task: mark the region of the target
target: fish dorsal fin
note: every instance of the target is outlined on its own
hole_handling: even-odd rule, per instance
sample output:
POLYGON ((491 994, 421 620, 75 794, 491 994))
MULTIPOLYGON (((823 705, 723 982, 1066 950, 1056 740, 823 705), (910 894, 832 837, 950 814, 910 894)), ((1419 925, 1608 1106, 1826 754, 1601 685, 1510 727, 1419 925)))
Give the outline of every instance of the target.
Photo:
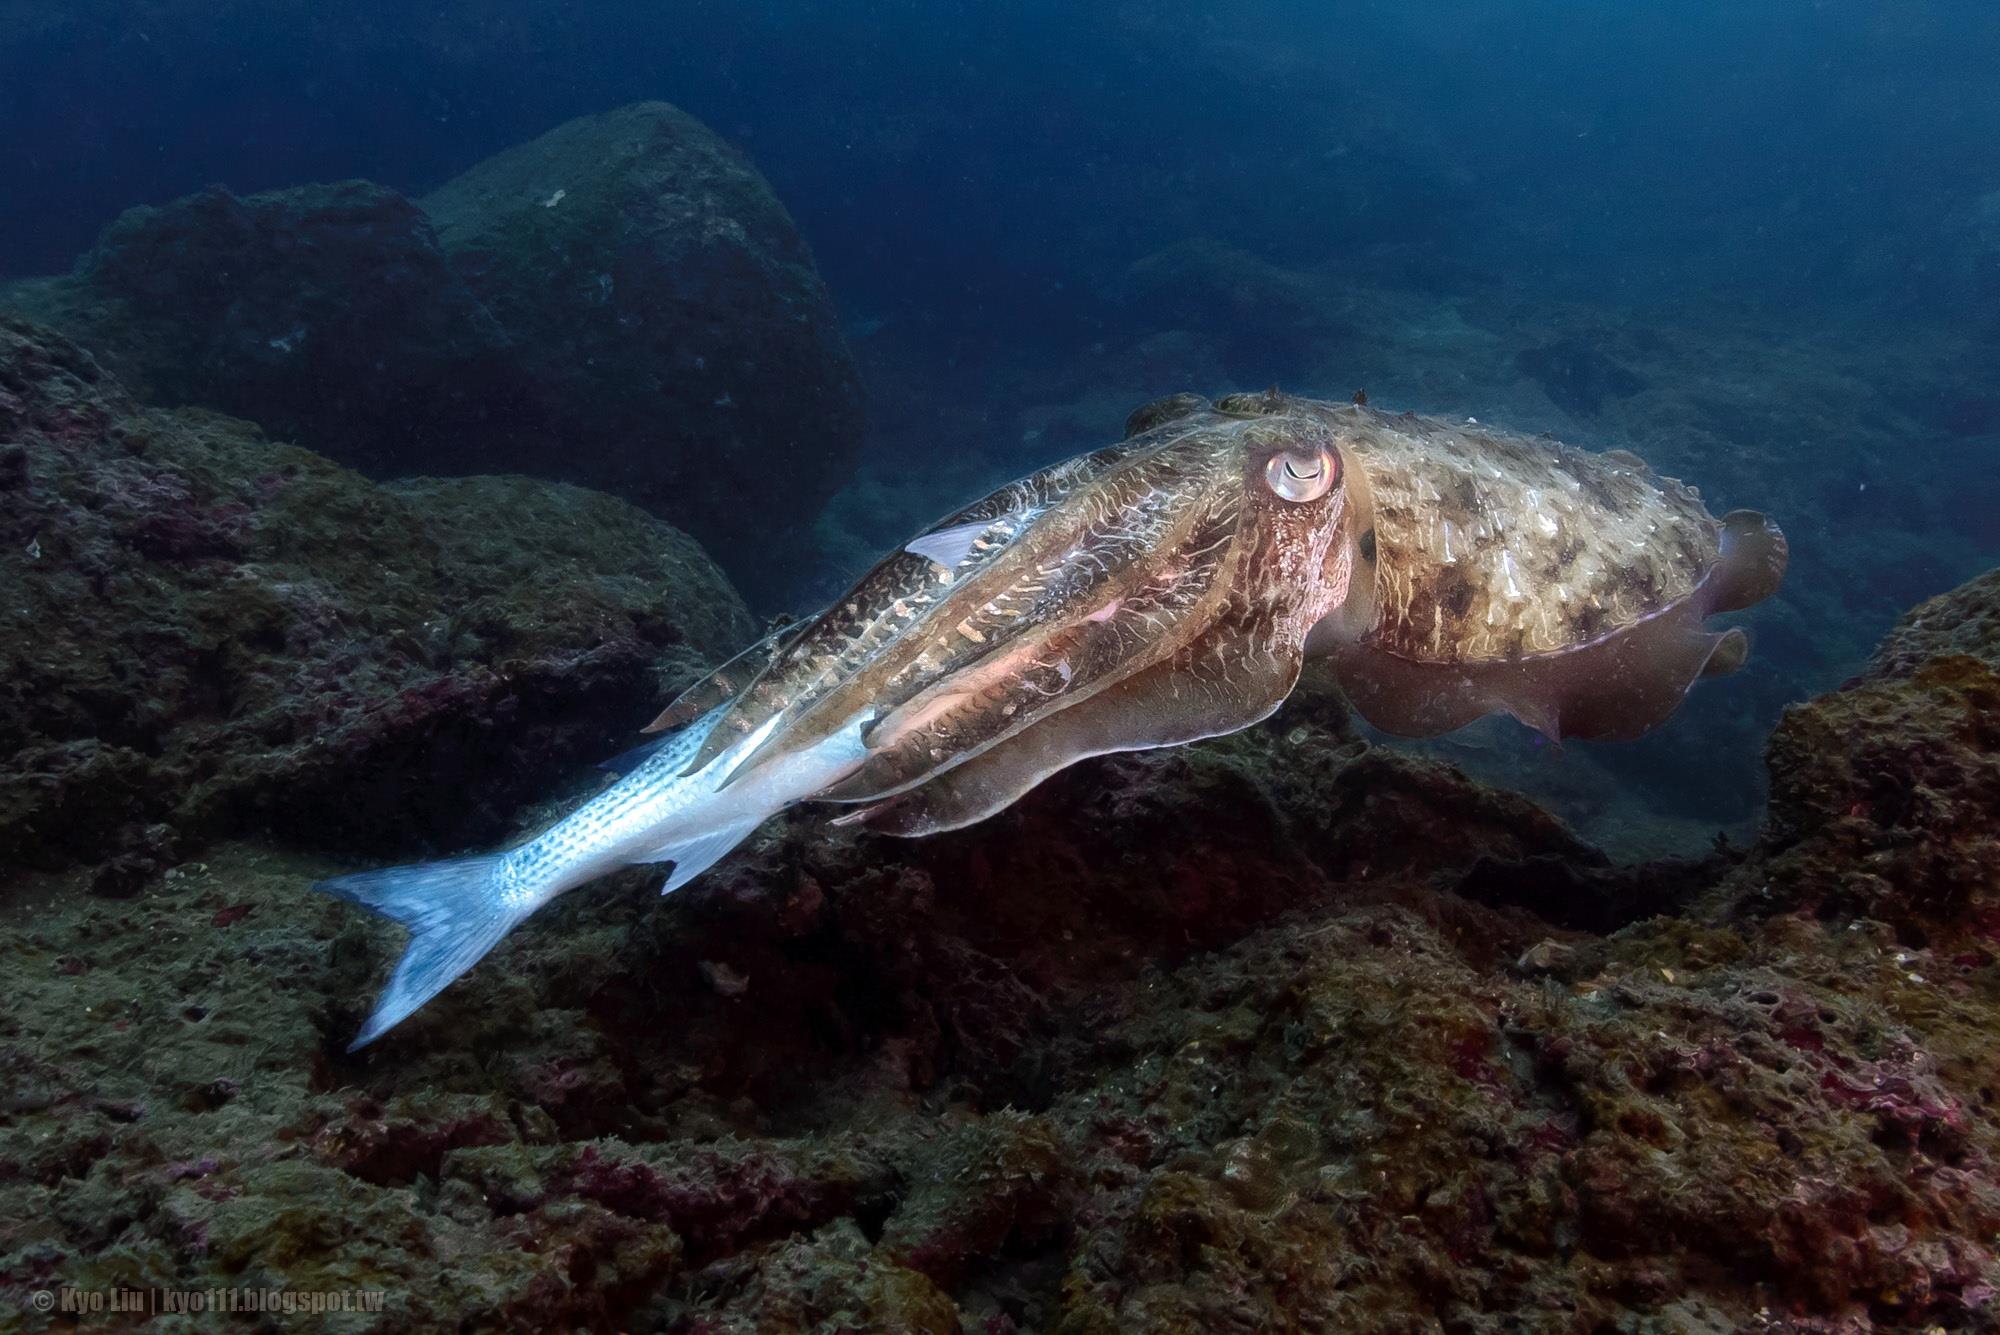
POLYGON ((929 532, 907 543, 904 550, 927 559, 948 570, 955 570, 971 552, 976 541, 996 524, 994 519, 982 518, 929 532))

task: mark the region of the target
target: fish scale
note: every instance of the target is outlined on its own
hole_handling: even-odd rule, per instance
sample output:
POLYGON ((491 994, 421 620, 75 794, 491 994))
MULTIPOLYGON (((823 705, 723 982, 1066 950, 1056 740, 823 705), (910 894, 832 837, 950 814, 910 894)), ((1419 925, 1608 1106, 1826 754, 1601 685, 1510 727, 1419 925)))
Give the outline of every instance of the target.
POLYGON ((620 857, 655 835, 658 829, 689 809, 705 793, 682 774, 706 740, 720 716, 719 709, 677 733, 633 771, 583 808, 502 857, 515 894, 524 902, 584 866, 607 865, 607 869, 632 859, 620 857))

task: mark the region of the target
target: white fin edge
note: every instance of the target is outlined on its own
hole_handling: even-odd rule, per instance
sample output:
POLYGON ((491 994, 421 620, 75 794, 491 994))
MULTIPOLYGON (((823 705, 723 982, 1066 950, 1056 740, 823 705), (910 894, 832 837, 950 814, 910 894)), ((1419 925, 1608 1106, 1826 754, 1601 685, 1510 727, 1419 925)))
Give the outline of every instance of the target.
POLYGON ((713 866, 744 840, 762 822, 760 817, 734 823, 685 841, 664 846, 637 859, 642 862, 672 861, 674 866, 661 891, 663 895, 677 890, 713 866))
POLYGON ((917 538, 906 544, 904 551, 927 559, 949 570, 955 570, 969 554, 976 540, 998 522, 992 519, 981 519, 935 531, 917 538))

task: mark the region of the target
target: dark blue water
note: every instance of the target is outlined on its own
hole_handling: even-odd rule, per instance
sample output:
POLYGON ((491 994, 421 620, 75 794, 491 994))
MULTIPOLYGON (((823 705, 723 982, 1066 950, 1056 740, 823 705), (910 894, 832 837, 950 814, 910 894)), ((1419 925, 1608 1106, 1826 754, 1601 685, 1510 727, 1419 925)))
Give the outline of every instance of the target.
MULTIPOLYGON (((840 293, 853 304, 908 303, 980 323, 1016 316, 1048 329, 1047 290, 1196 229, 1281 257, 1319 259, 1383 240, 1424 243, 1470 268, 1563 289, 1658 294, 1694 283, 1735 285, 1787 300, 1965 306, 1983 295, 1953 285, 1954 218, 2000 184, 2000 102, 1990 74, 2000 56, 2000 11, 1974 0, 1765 0, 1620 6, 1568 2, 1121 4, 979 3, 383 4, 27 3, 0 17, 0 173, 10 205, 0 214, 0 274, 61 269, 118 210, 218 182, 249 189, 357 175, 416 190, 561 120, 646 96, 675 100, 749 151, 795 211, 840 293)), ((1054 329, 1082 317, 1056 303, 1054 329)))

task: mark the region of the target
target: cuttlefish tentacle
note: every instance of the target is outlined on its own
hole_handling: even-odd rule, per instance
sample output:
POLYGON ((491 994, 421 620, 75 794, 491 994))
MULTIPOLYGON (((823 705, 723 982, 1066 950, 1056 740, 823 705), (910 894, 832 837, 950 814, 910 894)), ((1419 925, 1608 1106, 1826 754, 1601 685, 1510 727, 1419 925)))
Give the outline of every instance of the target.
POLYGON ((704 716, 742 694, 775 662, 790 644, 804 634, 814 622, 808 620, 787 623, 774 628, 761 639, 679 694, 641 733, 654 734, 675 730, 704 716))
MULTIPOLYGON (((1087 698, 1068 705, 1033 726, 1012 733, 991 748, 915 786, 835 819, 839 824, 858 824, 879 834, 914 837, 965 827, 1004 809, 1054 773, 1092 756, 1173 746, 1239 731, 1273 714, 1294 689, 1302 669, 1307 625, 1267 602, 1259 606, 1239 596, 1197 637, 1188 638, 1172 655, 1117 680, 1087 698)), ((842 800, 837 789, 821 795, 828 800, 842 800)))
POLYGON ((887 794, 969 759, 1174 653, 1210 625, 1210 607, 1227 593, 1236 549, 1232 537, 1241 520, 1241 498, 1225 491, 1176 528, 1176 540, 1165 547, 1172 559, 1139 569, 1130 550, 1070 591, 1061 614, 1048 616, 1039 631, 996 644, 980 658, 956 664, 921 690, 889 708, 863 737, 872 752, 868 763, 826 796, 836 801, 887 794))
MULTIPOLYGON (((825 800, 879 799, 853 818, 885 832, 918 833, 964 825, 1005 805, 1056 770, 1091 755, 1177 744, 1244 728, 1276 710, 1296 684, 1311 630, 1345 600, 1356 562, 1344 491, 1334 493, 1310 512, 1250 504, 1247 478, 1244 486, 1223 491, 1243 498, 1229 524, 1190 530, 1178 560, 1155 572, 1154 590, 1170 590, 1180 616, 1171 636, 1157 636, 1153 652, 1131 651, 1100 682, 1036 700, 1033 712, 1018 718, 1019 690, 1039 691, 1027 673, 998 677, 994 688, 966 706, 973 726, 938 729, 933 720, 895 755, 883 751, 853 777, 819 794, 825 800), (1212 570, 1194 597, 1181 587, 1192 570, 1212 570)), ((1119 601, 1126 626, 1154 628, 1145 590, 1119 601)), ((1266 452, 1253 448, 1246 457, 1260 464, 1266 452)))

